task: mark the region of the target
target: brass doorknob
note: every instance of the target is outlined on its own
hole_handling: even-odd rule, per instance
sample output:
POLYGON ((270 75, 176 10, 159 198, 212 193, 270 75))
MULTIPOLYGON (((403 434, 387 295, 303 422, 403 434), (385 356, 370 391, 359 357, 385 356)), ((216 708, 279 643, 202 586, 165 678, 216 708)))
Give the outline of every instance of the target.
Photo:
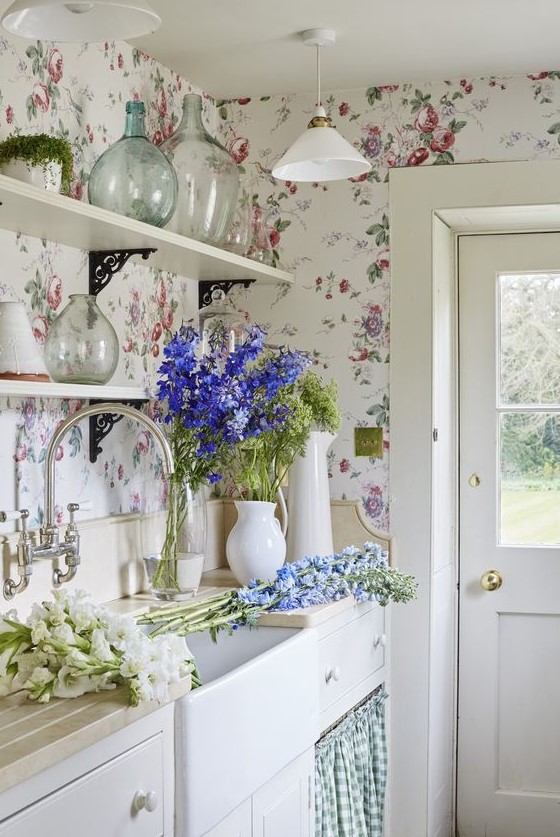
POLYGON ((502 585, 503 581, 503 577, 499 571, 494 569, 490 569, 483 574, 480 581, 482 588, 486 591, 490 592, 499 589, 502 585))

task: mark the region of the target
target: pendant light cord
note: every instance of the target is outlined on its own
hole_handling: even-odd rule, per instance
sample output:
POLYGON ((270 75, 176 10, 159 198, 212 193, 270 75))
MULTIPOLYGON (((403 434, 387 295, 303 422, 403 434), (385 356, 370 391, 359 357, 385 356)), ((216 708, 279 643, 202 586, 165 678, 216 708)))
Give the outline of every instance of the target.
POLYGON ((317 106, 321 106, 320 78, 320 45, 318 42, 316 47, 317 51, 316 55, 317 73, 317 106))

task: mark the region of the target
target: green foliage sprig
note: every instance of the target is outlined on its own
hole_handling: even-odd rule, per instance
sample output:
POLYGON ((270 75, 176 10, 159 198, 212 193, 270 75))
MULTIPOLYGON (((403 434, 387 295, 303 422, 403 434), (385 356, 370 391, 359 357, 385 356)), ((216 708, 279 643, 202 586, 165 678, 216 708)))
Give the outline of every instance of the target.
POLYGON ((65 192, 71 183, 73 170, 73 157, 70 143, 65 139, 49 135, 43 133, 35 135, 13 135, 0 143, 0 167, 13 159, 19 159, 40 167, 44 170, 49 163, 54 162, 61 164, 62 176, 62 188, 65 192))
POLYGON ((341 417, 338 402, 338 383, 334 378, 327 384, 323 383, 317 374, 313 372, 307 372, 298 385, 299 395, 303 403, 311 409, 313 422, 319 430, 336 433, 340 426, 341 417))

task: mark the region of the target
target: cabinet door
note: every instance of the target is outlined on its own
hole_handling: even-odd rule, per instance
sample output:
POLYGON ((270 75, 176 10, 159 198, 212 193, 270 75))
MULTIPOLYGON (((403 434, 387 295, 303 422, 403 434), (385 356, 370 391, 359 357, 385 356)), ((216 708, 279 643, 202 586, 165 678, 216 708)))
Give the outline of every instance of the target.
POLYGON ((252 830, 251 819, 251 800, 248 799, 233 811, 219 823, 204 835, 204 837, 251 837, 252 830))
POLYGON ((87 774, 13 816, 0 825, 0 837, 44 837, 52 835, 59 837, 162 837, 164 832, 163 751, 164 742, 163 735, 159 734, 87 774), (133 804, 135 794, 140 791, 153 794, 147 807, 137 810, 133 804))
POLYGON ((253 837, 307 837, 311 837, 314 819, 314 749, 312 748, 290 764, 253 795, 253 837))

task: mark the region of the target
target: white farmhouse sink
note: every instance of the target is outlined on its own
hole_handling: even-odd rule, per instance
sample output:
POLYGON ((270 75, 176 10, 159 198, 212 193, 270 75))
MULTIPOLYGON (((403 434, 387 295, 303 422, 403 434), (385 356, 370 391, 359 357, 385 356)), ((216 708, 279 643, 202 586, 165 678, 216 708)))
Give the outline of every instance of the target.
POLYGON ((200 837, 292 760, 313 745, 318 736, 317 638, 314 630, 263 627, 256 629, 240 629, 231 636, 220 636, 214 645, 207 633, 189 636, 187 642, 198 664, 204 685, 179 700, 176 707, 176 799, 177 833, 184 837, 200 837))

